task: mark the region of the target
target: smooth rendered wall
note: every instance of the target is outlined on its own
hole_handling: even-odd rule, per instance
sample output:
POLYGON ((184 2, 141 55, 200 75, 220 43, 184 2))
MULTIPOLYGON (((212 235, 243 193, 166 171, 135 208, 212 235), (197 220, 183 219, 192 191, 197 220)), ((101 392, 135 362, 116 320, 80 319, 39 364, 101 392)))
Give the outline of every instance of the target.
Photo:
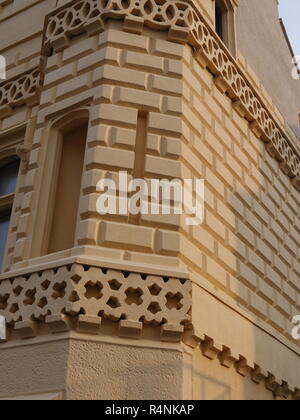
POLYGON ((237 29, 238 45, 238 49, 250 65, 266 89, 285 118, 287 123, 296 135, 300 137, 299 115, 300 109, 300 81, 292 79, 292 71, 293 67, 291 54, 284 34, 280 24, 278 6, 277 0, 240 0, 238 10, 237 29))

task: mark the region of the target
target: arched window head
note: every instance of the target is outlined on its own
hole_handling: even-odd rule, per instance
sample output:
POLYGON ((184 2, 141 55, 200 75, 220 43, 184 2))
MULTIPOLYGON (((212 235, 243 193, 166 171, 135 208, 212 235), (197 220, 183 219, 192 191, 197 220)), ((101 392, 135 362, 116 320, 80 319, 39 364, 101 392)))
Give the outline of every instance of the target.
POLYGON ((216 32, 230 51, 235 57, 236 54, 236 16, 237 0, 215 0, 215 28, 216 32))
POLYGON ((49 221, 49 230, 47 246, 44 253, 49 254, 73 248, 75 245, 75 234, 77 222, 77 217, 80 195, 80 191, 83 172, 87 133, 88 128, 89 114, 83 110, 71 113, 55 123, 53 129, 56 133, 54 137, 56 145, 55 158, 55 162, 52 175, 52 202, 50 206, 51 210, 49 221))

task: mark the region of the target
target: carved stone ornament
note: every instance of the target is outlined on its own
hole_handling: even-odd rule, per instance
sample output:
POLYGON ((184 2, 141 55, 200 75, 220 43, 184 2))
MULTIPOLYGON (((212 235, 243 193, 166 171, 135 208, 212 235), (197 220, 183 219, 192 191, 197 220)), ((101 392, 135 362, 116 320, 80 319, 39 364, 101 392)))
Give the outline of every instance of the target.
POLYGON ((35 103, 38 101, 40 84, 40 72, 39 68, 34 68, 21 75, 17 77, 6 81, 0 84, 0 117, 11 114, 13 112, 13 108, 26 104, 30 105, 35 103))
POLYGON ((208 67, 215 77, 215 82, 222 91, 227 93, 234 103, 234 107, 239 114, 248 120, 254 133, 265 142, 268 151, 281 165, 281 169, 292 179, 295 187, 300 191, 300 158, 299 154, 288 137, 280 127, 260 99, 258 94, 247 79, 233 57, 226 48, 215 32, 205 21, 195 3, 189 0, 176 1, 176 0, 75 0, 49 14, 46 23, 43 49, 46 56, 53 49, 58 51, 68 46, 72 37, 85 32, 91 35, 104 30, 106 20, 111 19, 124 20, 124 30, 141 34, 144 25, 156 30, 169 31, 169 39, 178 42, 187 42, 196 49, 196 57, 204 67, 208 67))
POLYGON ((120 323, 119 327, 121 336, 141 333, 143 325, 151 324, 155 326, 162 326, 161 335, 162 340, 171 341, 178 341, 181 337, 185 326, 190 320, 189 310, 191 306, 190 281, 170 278, 162 278, 158 276, 144 276, 134 273, 124 273, 120 271, 106 270, 97 267, 75 264, 28 275, 0 281, 0 314, 6 318, 7 324, 22 332, 22 336, 28 337, 34 335, 34 321, 44 322, 59 330, 66 327, 67 322, 62 319, 66 316, 79 318, 79 329, 99 327, 103 318, 120 323))

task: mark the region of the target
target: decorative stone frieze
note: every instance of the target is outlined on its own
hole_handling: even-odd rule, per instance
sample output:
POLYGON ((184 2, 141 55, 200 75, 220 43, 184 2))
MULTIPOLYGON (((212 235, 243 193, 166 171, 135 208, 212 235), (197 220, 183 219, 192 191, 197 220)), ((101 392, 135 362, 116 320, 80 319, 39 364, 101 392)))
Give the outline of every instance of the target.
POLYGON ((239 66, 215 32, 205 21, 195 3, 189 0, 176 1, 172 0, 152 0, 144 1, 129 0, 125 2, 118 0, 74 0, 62 7, 51 12, 48 16, 45 29, 45 36, 43 50, 46 55, 50 53, 51 49, 58 51, 67 47, 72 37, 85 32, 89 34, 93 34, 104 30, 104 24, 107 19, 124 19, 124 30, 141 34, 144 25, 157 30, 169 31, 169 39, 179 42, 187 42, 195 48, 197 59, 215 75, 215 82, 222 91, 230 96, 238 113, 249 121, 251 128, 257 136, 264 141, 269 152, 281 165, 282 170, 293 179, 294 186, 300 191, 300 158, 299 154, 288 137, 276 122, 239 66))
POLYGON ((109 270, 105 270, 98 267, 86 266, 76 264, 5 280, 0 283, 0 314, 5 316, 8 325, 13 326, 23 337, 28 338, 37 335, 35 321, 44 322, 49 325, 55 333, 66 330, 69 321, 65 316, 75 317, 80 331, 91 330, 98 331, 103 318, 119 322, 119 335, 124 336, 139 336, 142 330, 143 324, 158 326, 162 326, 161 333, 162 340, 171 341, 178 341, 181 337, 184 327, 190 320, 189 312, 191 304, 190 287, 190 281, 154 276, 144 276, 140 274, 109 270))
POLYGON ((39 97, 40 79, 40 72, 39 68, 34 68, 12 79, 7 80, 0 84, 0 117, 11 113, 13 108, 26 104, 32 104, 36 102, 39 97))
POLYGON ((189 43, 197 49, 197 58, 204 67, 208 67, 211 72, 215 75, 215 81, 219 88, 225 93, 227 93, 234 103, 234 107, 239 114, 247 119, 250 123, 251 128, 257 136, 264 141, 269 152, 273 157, 281 163, 281 168, 289 177, 294 178, 294 183, 297 189, 300 190, 300 156, 285 134, 280 128, 260 99, 258 94, 229 52, 213 30, 208 26, 198 11, 193 7, 190 29, 189 43))
POLYGON ((192 9, 188 1, 160 0, 152 0, 142 1, 130 0, 126 1, 118 0, 75 0, 56 10, 49 16, 45 31, 44 51, 49 53, 50 49, 54 48, 56 51, 64 48, 68 45, 71 38, 81 33, 85 32, 92 34, 102 31, 104 28, 104 23, 108 18, 117 19, 123 19, 124 23, 125 29, 134 32, 141 33, 144 25, 148 26, 155 29, 174 32, 183 32, 187 35, 190 29, 192 14, 192 9))

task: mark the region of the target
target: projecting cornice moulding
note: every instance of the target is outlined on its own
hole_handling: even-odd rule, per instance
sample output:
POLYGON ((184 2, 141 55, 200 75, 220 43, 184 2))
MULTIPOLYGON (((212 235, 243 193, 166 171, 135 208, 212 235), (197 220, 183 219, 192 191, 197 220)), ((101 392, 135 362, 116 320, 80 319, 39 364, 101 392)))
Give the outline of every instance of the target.
POLYGON ((300 191, 300 156, 289 137, 278 124, 260 98, 260 96, 233 57, 211 27, 206 22, 197 7, 196 3, 191 0, 150 0, 146 2, 138 0, 74 0, 49 13, 46 19, 43 46, 43 54, 49 55, 52 50, 59 51, 67 47, 73 37, 85 32, 90 36, 104 30, 106 20, 111 19, 123 20, 124 30, 135 33, 142 33, 144 26, 163 31, 168 31, 168 36, 171 41, 190 44, 195 50, 197 58, 203 67, 207 67, 213 73, 217 86, 232 99, 234 107, 238 113, 249 121, 251 128, 258 137, 264 141, 269 152, 280 164, 282 170, 291 178, 296 189, 300 191))

